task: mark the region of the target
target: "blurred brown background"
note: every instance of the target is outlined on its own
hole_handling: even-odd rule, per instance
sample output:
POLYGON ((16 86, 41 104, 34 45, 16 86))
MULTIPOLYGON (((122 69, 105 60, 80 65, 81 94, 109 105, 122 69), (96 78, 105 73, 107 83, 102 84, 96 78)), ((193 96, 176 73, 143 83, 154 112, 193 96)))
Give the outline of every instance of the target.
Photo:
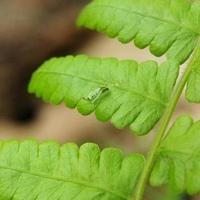
MULTIPOLYGON (((97 142, 101 147, 108 146, 113 146, 122 148, 126 152, 134 151, 141 152, 146 152, 152 139, 154 131, 147 136, 140 138, 136 137, 128 130, 117 130, 109 123, 101 123, 97 121, 93 115, 86 117, 81 116, 74 110, 65 109, 63 105, 55 107, 43 103, 34 97, 27 94, 26 88, 32 72, 45 60, 53 56, 82 53, 94 56, 102 56, 106 57, 115 56, 119 58, 133 58, 141 61, 154 58, 159 62, 164 58, 155 58, 149 53, 148 49, 142 50, 136 49, 133 44, 123 45, 100 34, 95 34, 85 30, 80 30, 75 27, 75 20, 80 10, 89 0, 5 0, 0 0, 0 139, 17 138, 37 138, 41 140, 50 140, 55 139, 62 143, 72 141, 80 144, 84 142, 97 142)), ((181 113, 186 113, 191 114, 197 119, 200 117, 199 106, 186 103, 183 97, 180 103, 177 110, 176 116, 181 113)), ((153 196, 147 199, 157 200, 153 196)))

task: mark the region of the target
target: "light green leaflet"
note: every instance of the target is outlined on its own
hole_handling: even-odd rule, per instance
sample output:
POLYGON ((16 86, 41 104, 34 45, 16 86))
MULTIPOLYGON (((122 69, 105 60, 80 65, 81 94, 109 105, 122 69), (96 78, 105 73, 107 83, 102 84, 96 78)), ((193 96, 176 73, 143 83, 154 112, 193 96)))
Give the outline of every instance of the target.
POLYGON ((190 102, 194 102, 199 103, 200 101, 200 44, 199 47, 197 49, 194 61, 191 63, 192 67, 193 67, 187 83, 186 97, 190 102))
POLYGON ((124 157, 120 150, 112 148, 104 149, 101 153, 98 146, 94 144, 84 144, 79 149, 77 145, 71 143, 65 144, 61 146, 56 143, 50 142, 39 144, 35 141, 27 140, 28 141, 20 142, 16 141, 0 142, 0 200, 8 200, 12 199, 23 200, 84 200, 92 199, 99 200, 128 200, 134 191, 138 178, 143 168, 144 162, 143 156, 136 154, 134 154, 124 157))
POLYGON ((177 192, 186 191, 190 194, 194 194, 200 192, 200 178, 199 180, 200 174, 200 121, 195 122, 188 116, 180 116, 176 121, 170 130, 167 137, 163 141, 160 148, 160 154, 151 176, 151 184, 154 186, 158 186, 169 183, 170 187, 177 192))
POLYGON ((157 62, 149 61, 139 64, 135 61, 127 60, 119 61, 113 58, 107 58, 103 59, 95 58, 89 58, 86 56, 78 56, 76 57, 68 56, 64 58, 55 58, 45 63, 34 73, 29 86, 29 92, 34 93, 39 97, 48 102, 55 104, 65 103, 68 107, 73 108, 77 107, 79 112, 85 115, 89 114, 94 111, 98 119, 102 121, 106 121, 111 120, 114 125, 119 128, 129 127, 138 134, 145 134, 152 128, 162 115, 169 100, 178 75, 179 67, 175 62, 171 61, 164 62, 158 67, 157 62))
MULTIPOLYGON (((78 20, 79 25, 104 33, 111 37, 117 37, 121 42, 126 43, 134 40, 136 47, 143 48, 149 46, 151 53, 157 56, 160 56, 166 53, 168 59, 175 59, 180 63, 184 63, 194 50, 200 35, 200 0, 194 0, 190 1, 188 0, 93 0, 82 12, 78 20)), ((200 94, 199 90, 200 86, 200 74, 199 76, 200 64, 195 69, 196 73, 192 73, 187 91, 187 99, 192 102, 200 102, 200 94)))

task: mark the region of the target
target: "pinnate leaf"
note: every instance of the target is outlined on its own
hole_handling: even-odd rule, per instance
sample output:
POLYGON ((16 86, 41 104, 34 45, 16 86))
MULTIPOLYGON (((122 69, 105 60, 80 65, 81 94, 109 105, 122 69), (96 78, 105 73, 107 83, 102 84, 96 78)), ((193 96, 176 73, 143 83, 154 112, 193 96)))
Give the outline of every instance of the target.
POLYGON ((137 47, 141 48, 145 48, 146 46, 150 46, 150 50, 155 56, 160 56, 166 53, 168 58, 174 58, 182 63, 189 57, 195 47, 200 34, 200 1, 198 0, 191 1, 187 0, 93 0, 82 12, 78 20, 78 24, 85 27, 105 33, 111 37, 117 37, 121 42, 126 43, 134 40, 137 47))
POLYGON ((97 145, 90 143, 82 145, 79 149, 77 145, 71 143, 65 144, 61 146, 53 142, 47 142, 40 144, 34 141, 28 140, 22 142, 14 141, 0 142, 0 200, 7 200, 13 199, 24 200, 36 200, 34 199, 43 200, 87 200, 93 199, 100 200, 127 200, 132 194, 144 164, 144 159, 142 155, 134 154, 124 157, 120 150, 112 148, 103 149, 102 153, 97 145))
POLYGON ((170 188, 177 192, 187 191, 190 194, 194 194, 200 192, 200 136, 200 121, 195 122, 188 116, 180 116, 176 121, 170 130, 167 137, 163 141, 160 148, 159 153, 160 153, 157 161, 152 173, 151 178, 151 184, 155 186, 159 186, 163 184, 169 184, 170 188))
POLYGON ((46 62, 34 73, 29 86, 29 92, 34 93, 39 97, 48 102, 55 104, 59 104, 64 101, 66 105, 71 108, 77 107, 80 113, 87 115, 94 111, 98 119, 102 121, 111 120, 114 125, 119 128, 129 127, 138 134, 145 134, 152 128, 162 115, 168 102, 178 75, 179 67, 175 62, 171 61, 164 62, 158 67, 157 62, 149 61, 139 64, 135 61, 127 60, 119 61, 113 58, 107 58, 103 59, 95 58, 89 58, 86 56, 78 56, 76 57, 69 56, 65 57, 52 59, 46 62))
MULTIPOLYGON (((82 11, 78 20, 78 25, 86 27, 90 29, 99 31, 104 33, 111 37, 117 37, 121 42, 126 43, 134 40, 136 47, 143 48, 149 46, 151 53, 157 56, 160 56, 166 53, 168 59, 176 59, 179 63, 184 63, 198 44, 200 33, 200 0, 195 0, 191 1, 187 0, 94 0, 82 11)), ((188 80, 186 98, 191 102, 200 103, 200 65, 198 60, 200 55, 198 52, 197 60, 193 63, 194 65, 192 72, 188 80)))

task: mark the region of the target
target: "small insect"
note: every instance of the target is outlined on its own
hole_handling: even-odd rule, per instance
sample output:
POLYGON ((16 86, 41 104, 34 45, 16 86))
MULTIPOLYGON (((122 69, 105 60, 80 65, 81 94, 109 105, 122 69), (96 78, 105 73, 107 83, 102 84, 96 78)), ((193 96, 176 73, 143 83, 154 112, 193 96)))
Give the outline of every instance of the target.
POLYGON ((91 103, 95 103, 98 99, 102 98, 106 93, 107 95, 107 93, 109 90, 109 88, 105 87, 102 87, 98 88, 89 93, 89 94, 88 96, 83 99, 85 99, 91 102, 91 103))
POLYGON ((109 90, 108 88, 104 87, 100 87, 96 89, 95 89, 88 94, 88 96, 82 98, 80 102, 78 103, 77 108, 81 114, 82 113, 83 115, 87 115, 93 112, 100 101, 104 96, 108 94, 109 90))

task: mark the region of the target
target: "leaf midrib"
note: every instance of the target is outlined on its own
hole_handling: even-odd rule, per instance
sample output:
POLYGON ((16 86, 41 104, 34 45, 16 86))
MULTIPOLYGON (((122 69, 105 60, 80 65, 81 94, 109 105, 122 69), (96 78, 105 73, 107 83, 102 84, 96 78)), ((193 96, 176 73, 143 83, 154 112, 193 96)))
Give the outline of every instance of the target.
MULTIPOLYGON (((37 72, 36 73, 36 74, 40 74, 44 73, 45 74, 49 74, 63 76, 69 76, 75 78, 73 77, 80 79, 81 79, 87 82, 89 81, 97 84, 102 84, 100 85, 105 86, 105 82, 103 82, 96 80, 90 79, 76 75, 67 73, 65 72, 66 73, 58 72, 52 72, 41 70, 37 72)), ((131 91, 124 87, 125 88, 121 87, 120 87, 116 84, 120 84, 118 83, 113 83, 108 81, 108 84, 114 86, 114 87, 127 92, 128 93, 136 93, 134 94, 144 97, 142 98, 146 98, 150 99, 150 100, 158 103, 164 107, 166 107, 166 103, 164 103, 147 95, 144 95, 138 92, 131 89, 131 91)))
POLYGON ((161 18, 163 19, 160 19, 160 18, 150 15, 146 15, 137 11, 133 10, 127 10, 127 9, 116 6, 116 7, 109 5, 103 4, 99 4, 95 3, 90 6, 92 7, 104 7, 113 9, 117 9, 121 11, 131 13, 129 14, 134 14, 139 15, 145 18, 151 18, 158 21, 164 22, 170 24, 172 24, 176 26, 180 27, 180 29, 186 29, 195 34, 200 35, 200 33, 195 31, 196 30, 193 30, 189 27, 185 26, 184 27, 182 23, 181 25, 177 23, 176 23, 173 21, 161 18))
POLYGON ((97 189, 103 191, 112 195, 117 196, 125 200, 127 200, 130 198, 128 197, 127 197, 122 194, 115 191, 110 190, 107 188, 102 187, 95 185, 88 184, 92 182, 90 182, 74 180, 75 179, 68 179, 66 180, 65 178, 54 176, 50 176, 46 174, 30 172, 31 171, 27 171, 20 169, 15 169, 10 167, 0 166, 0 169, 3 169, 17 172, 21 174, 25 174, 42 178, 47 179, 53 180, 55 181, 66 182, 78 185, 82 185, 83 186, 97 189))

